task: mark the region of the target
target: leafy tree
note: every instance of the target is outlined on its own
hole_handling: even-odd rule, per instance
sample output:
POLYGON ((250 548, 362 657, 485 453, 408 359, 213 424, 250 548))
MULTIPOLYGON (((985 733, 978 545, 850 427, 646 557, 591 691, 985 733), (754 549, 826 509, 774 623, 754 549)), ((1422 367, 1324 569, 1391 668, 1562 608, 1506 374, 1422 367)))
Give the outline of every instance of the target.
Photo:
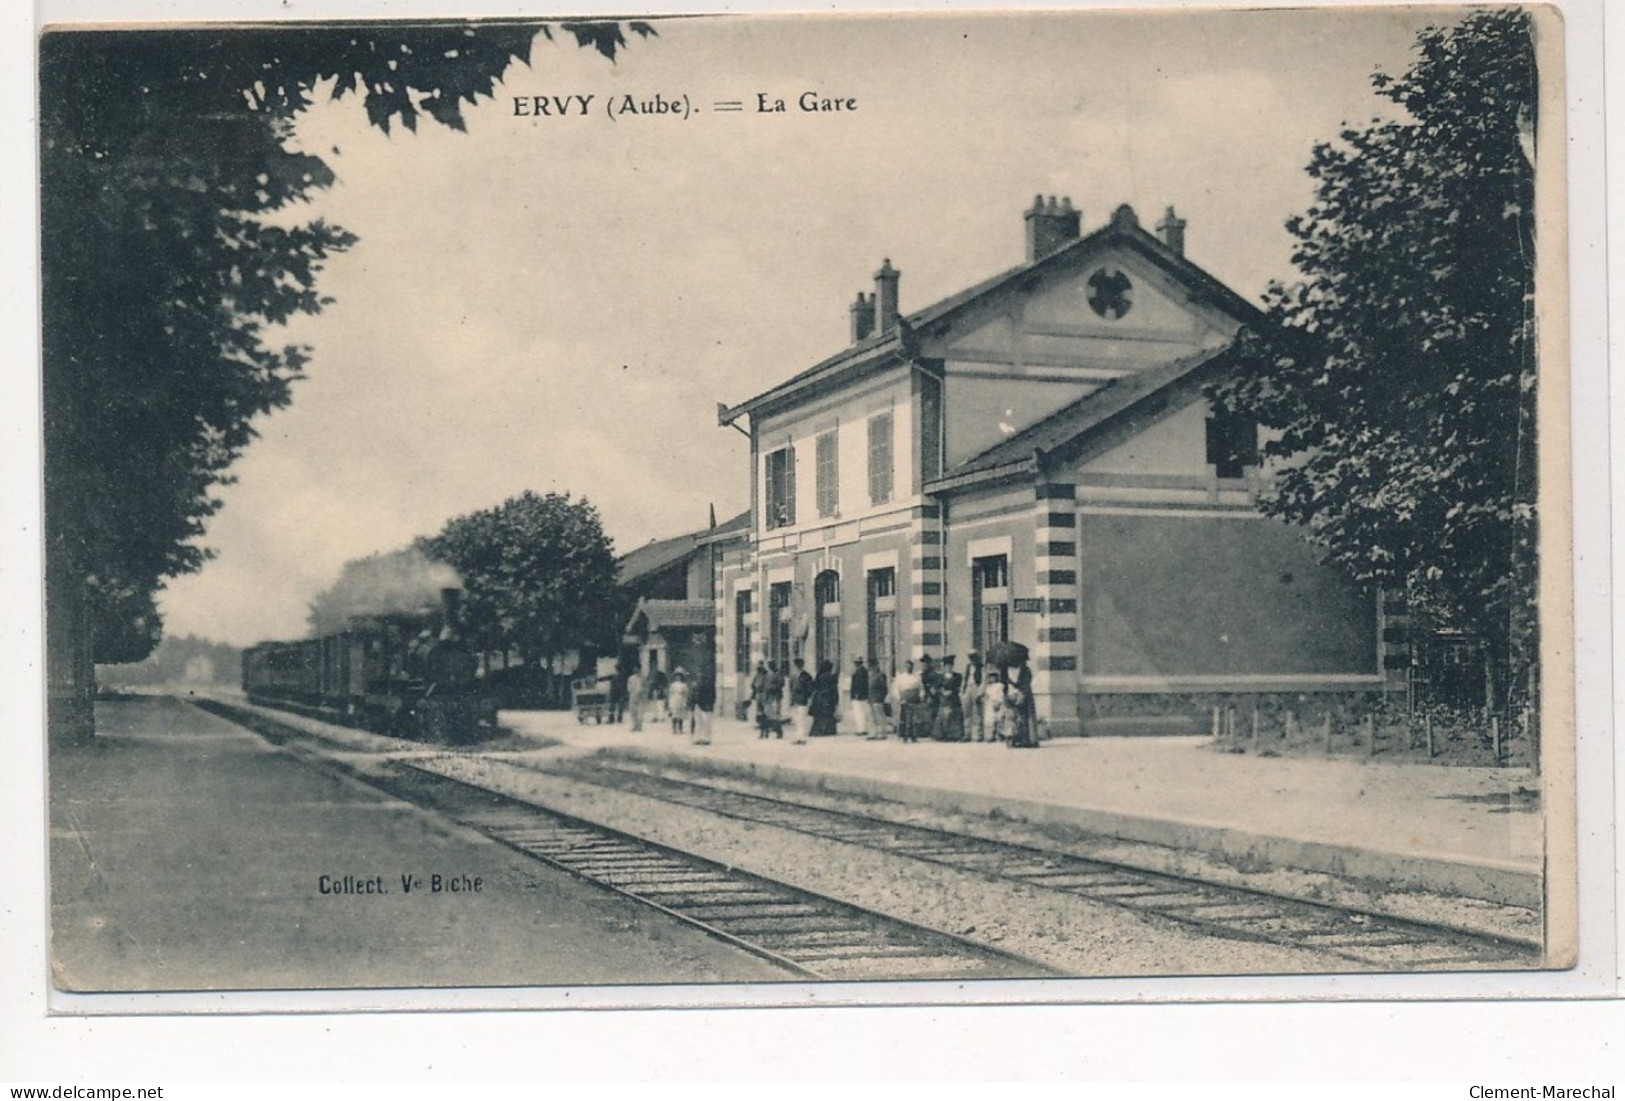
POLYGON ((616 584, 617 562, 596 508, 586 500, 572 501, 570 495, 527 491, 497 507, 454 519, 425 544, 431 556, 453 567, 464 580, 464 624, 476 643, 487 649, 517 650, 524 665, 546 662, 569 651, 588 645, 603 651, 613 644, 625 619, 623 601, 616 584))
POLYGON ((114 589, 104 586, 98 588, 98 598, 92 605, 93 620, 90 626, 96 641, 95 660, 102 663, 121 664, 141 661, 153 652, 162 640, 162 623, 151 592, 128 588, 114 589))
POLYGON ((442 589, 462 586, 456 572, 443 563, 432 561, 422 540, 413 545, 393 552, 372 555, 345 563, 333 585, 318 595, 310 604, 308 619, 312 637, 343 630, 352 617, 390 613, 410 613, 440 607, 442 589))
MULTIPOLYGON (((484 22, 134 31, 62 30, 43 35, 40 46, 43 387, 47 564, 53 666, 86 670, 87 632, 112 643, 95 653, 101 660, 138 660, 158 636, 139 623, 117 624, 122 615, 146 616, 162 580, 199 569, 209 554, 198 541, 220 502, 212 492, 253 436, 252 419, 287 404, 310 351, 268 342, 270 328, 324 306, 315 282, 325 260, 355 240, 338 226, 294 218, 297 206, 334 179, 320 157, 289 151, 293 121, 327 80, 335 97, 359 96, 373 125, 415 129, 420 115, 461 130, 463 108, 495 93, 495 83, 515 60, 528 62, 538 31, 551 40, 553 29, 533 24, 484 22)), ((617 23, 563 23, 560 31, 612 59, 627 40, 617 23)), ((76 697, 82 706, 91 686, 81 683, 76 697)), ((88 717, 62 715, 76 727, 88 717)))
POLYGON ((1414 610, 1482 638, 1522 677, 1534 664, 1535 403, 1536 367, 1533 324, 1535 63, 1529 14, 1512 8, 1471 14, 1454 26, 1421 32, 1414 65, 1398 80, 1377 72, 1372 86, 1403 113, 1317 146, 1307 170, 1317 183, 1316 202, 1288 224, 1302 281, 1269 289, 1269 324, 1246 336, 1257 368, 1214 393, 1221 405, 1250 414, 1268 428, 1263 451, 1282 465, 1264 511, 1307 526, 1333 562, 1362 583, 1408 592, 1414 610))

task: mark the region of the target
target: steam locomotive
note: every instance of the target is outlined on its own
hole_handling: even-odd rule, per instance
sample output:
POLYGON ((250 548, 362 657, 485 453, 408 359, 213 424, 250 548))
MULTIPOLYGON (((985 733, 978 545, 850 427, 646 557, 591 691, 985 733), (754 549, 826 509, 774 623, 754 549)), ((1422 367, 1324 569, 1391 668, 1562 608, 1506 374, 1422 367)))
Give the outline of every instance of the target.
POLYGON ((416 613, 391 613, 353 617, 344 631, 304 640, 261 643, 243 652, 243 689, 250 702, 390 735, 439 744, 468 744, 496 733, 496 699, 480 689, 477 657, 457 631, 461 590, 444 589, 441 609, 416 613))

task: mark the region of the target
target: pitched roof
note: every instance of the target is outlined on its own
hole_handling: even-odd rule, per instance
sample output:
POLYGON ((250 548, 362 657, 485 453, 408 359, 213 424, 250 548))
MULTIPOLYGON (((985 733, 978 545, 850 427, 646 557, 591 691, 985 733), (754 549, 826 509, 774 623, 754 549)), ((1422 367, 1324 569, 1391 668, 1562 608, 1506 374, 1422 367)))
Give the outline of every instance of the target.
POLYGON ((748 509, 731 518, 696 534, 697 543, 702 545, 748 532, 751 526, 751 514, 748 509))
POLYGON ((939 494, 994 480, 1045 471, 1080 454, 1091 439, 1118 422, 1137 413, 1159 412, 1166 407, 1166 392, 1180 384, 1189 389, 1234 367, 1240 358, 1233 343, 1221 349, 1201 351, 1168 364, 1114 380, 961 463, 923 487, 926 492, 939 494))
POLYGON ((712 602, 705 600, 682 600, 646 598, 640 600, 627 626, 627 632, 633 632, 640 618, 645 619, 650 632, 671 628, 703 628, 714 627, 716 622, 716 608, 712 602))
POLYGON ((1036 260, 1020 265, 899 319, 897 327, 886 333, 872 336, 827 358, 770 389, 732 407, 718 406, 718 422, 723 426, 818 383, 881 364, 896 357, 911 358, 920 330, 951 320, 956 313, 1031 276, 1059 269, 1083 252, 1118 244, 1134 249, 1202 299, 1245 322, 1260 318, 1259 309, 1141 227, 1131 206, 1120 205, 1105 225, 1036 260))
POLYGON ((650 543, 632 550, 619 559, 618 582, 626 585, 660 571, 683 560, 694 550, 696 543, 694 533, 690 533, 650 543))
POLYGON ((652 542, 629 551, 618 559, 618 583, 627 585, 661 571, 683 560, 699 546, 722 536, 745 530, 749 525, 750 514, 748 510, 719 525, 652 542))

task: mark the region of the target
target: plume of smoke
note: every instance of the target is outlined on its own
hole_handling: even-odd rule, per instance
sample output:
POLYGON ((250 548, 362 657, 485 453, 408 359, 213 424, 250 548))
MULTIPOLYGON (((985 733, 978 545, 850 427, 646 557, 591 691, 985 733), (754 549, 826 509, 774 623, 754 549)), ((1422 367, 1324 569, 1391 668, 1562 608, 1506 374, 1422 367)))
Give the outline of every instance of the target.
POLYGON ((461 588, 462 583, 456 571, 446 564, 432 560, 417 545, 346 562, 334 584, 311 601, 307 618, 312 636, 321 635, 344 629, 352 617, 396 613, 414 613, 439 607, 442 588, 461 588))

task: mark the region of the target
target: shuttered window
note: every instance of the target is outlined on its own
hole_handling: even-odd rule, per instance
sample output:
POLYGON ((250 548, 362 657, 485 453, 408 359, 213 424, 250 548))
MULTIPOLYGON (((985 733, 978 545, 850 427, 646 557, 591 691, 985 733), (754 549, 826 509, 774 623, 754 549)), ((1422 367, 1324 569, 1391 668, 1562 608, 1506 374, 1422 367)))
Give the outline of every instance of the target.
POLYGON ((816 493, 818 514, 821 518, 835 515, 839 510, 838 436, 836 431, 828 431, 818 436, 816 442, 816 493))
POLYGON ((869 495, 872 504, 883 504, 891 501, 893 490, 893 417, 890 411, 870 417, 868 421, 868 471, 869 495))
POLYGON ((771 529, 795 524, 795 479, 794 448, 786 447, 767 454, 765 462, 766 500, 765 528, 771 529))

